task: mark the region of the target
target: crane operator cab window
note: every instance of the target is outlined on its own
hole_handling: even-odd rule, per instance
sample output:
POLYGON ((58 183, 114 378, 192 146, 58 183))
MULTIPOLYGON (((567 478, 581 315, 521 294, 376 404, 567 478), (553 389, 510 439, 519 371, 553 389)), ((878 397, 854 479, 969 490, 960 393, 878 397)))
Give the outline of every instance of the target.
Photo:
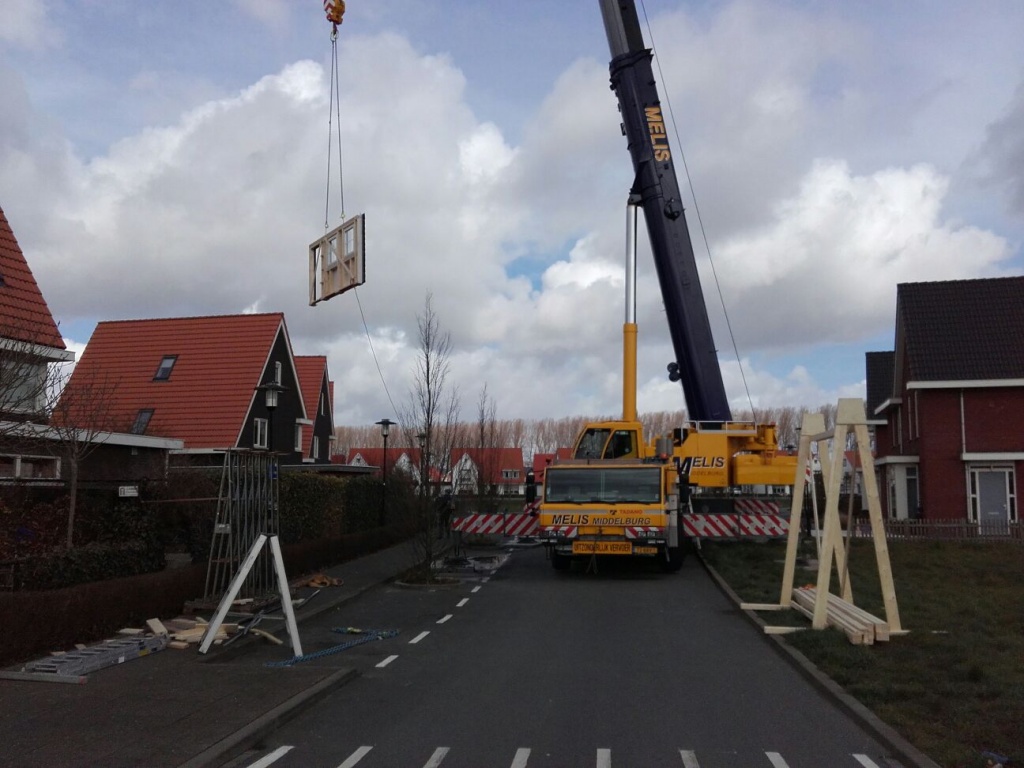
POLYGON ((637 453, 634 430, 612 430, 605 428, 591 428, 586 431, 579 441, 574 455, 575 459, 611 459, 635 457, 637 453))

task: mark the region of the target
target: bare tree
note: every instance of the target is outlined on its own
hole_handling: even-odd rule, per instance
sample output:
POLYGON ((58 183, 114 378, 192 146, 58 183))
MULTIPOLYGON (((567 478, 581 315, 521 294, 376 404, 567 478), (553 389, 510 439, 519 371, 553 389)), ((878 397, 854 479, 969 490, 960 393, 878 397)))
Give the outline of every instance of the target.
MULTIPOLYGON (((440 320, 433 306, 432 295, 427 293, 423 313, 417 316, 419 346, 409 404, 402 416, 403 428, 409 434, 422 435, 423 455, 420 460, 429 479, 430 466, 436 466, 443 477, 450 469, 450 459, 457 430, 459 407, 458 389, 449 380, 452 345, 450 333, 442 330, 440 320)), ((437 507, 429 492, 429 481, 419 495, 414 518, 415 542, 420 554, 420 577, 429 580, 432 575, 432 567, 437 549, 437 507)))
POLYGON ((53 450, 61 459, 61 473, 66 477, 68 486, 68 507, 66 545, 70 550, 73 545, 80 468, 83 461, 105 441, 109 434, 119 428, 126 429, 130 426, 119 422, 112 408, 118 384, 104 374, 86 377, 79 371, 77 376, 65 375, 64 385, 53 392, 48 432, 53 450))
POLYGON ((496 415, 496 403, 488 393, 488 388, 485 381, 478 398, 477 408, 476 440, 475 440, 477 471, 476 483, 477 499, 480 512, 491 512, 496 491, 495 474, 500 469, 498 465, 497 448, 501 446, 496 415))

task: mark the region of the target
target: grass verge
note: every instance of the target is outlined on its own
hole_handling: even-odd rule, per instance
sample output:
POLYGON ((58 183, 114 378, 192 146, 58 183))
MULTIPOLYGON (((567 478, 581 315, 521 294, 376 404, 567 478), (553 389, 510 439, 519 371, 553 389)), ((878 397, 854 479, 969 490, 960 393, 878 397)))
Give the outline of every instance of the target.
MULTIPOLYGON (((910 634, 870 646, 853 646, 838 630, 808 631, 786 635, 784 640, 916 746, 946 768, 980 768, 986 765, 985 751, 1009 756, 1015 765, 1024 765, 1024 547, 1012 543, 888 542, 901 620, 910 634)), ((707 561, 745 602, 779 602, 785 543, 704 543, 703 552, 707 561)), ((855 604, 884 618, 873 545, 867 540, 851 543, 850 572, 855 604)), ((806 626, 810 623, 793 610, 761 614, 768 624, 806 626)), ((816 571, 797 568, 795 587, 815 583, 816 571)), ((832 591, 837 591, 835 572, 832 591)))

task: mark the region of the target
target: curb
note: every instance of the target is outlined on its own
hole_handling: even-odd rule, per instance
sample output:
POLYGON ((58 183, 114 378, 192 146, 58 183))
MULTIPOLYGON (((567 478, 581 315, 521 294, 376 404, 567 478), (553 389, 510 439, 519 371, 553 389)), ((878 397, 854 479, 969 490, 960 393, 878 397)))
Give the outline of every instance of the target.
POLYGON ((178 768, 201 768, 218 765, 242 752, 251 744, 267 736, 333 690, 358 677, 358 673, 352 669, 342 669, 333 673, 316 684, 297 694, 237 731, 213 745, 183 764, 178 768))
POLYGON ((942 768, 937 763, 922 752, 814 665, 807 657, 784 641, 781 636, 764 634, 765 621, 753 611, 740 609, 740 598, 698 551, 698 557, 704 568, 718 587, 736 606, 747 619, 761 630, 761 634, 773 645, 777 652, 818 689, 833 699, 836 703, 896 756, 913 768, 942 768))

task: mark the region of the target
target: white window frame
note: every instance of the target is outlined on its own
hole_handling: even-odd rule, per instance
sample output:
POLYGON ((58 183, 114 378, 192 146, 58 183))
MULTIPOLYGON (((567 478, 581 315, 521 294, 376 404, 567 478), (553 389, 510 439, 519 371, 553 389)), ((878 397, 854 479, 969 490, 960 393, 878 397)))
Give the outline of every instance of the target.
POLYGON ((254 418, 253 430, 253 447, 259 449, 268 449, 268 420, 264 418, 254 418))
POLYGON ((282 378, 282 363, 279 361, 275 361, 275 371, 274 380, 276 384, 281 384, 282 378))
POLYGON ((310 456, 314 459, 319 459, 319 447, 320 443, 318 435, 313 435, 311 443, 311 451, 310 456))
POLYGON ((303 429, 301 424, 295 424, 295 433, 294 450, 295 450, 301 453, 303 444, 303 429))

